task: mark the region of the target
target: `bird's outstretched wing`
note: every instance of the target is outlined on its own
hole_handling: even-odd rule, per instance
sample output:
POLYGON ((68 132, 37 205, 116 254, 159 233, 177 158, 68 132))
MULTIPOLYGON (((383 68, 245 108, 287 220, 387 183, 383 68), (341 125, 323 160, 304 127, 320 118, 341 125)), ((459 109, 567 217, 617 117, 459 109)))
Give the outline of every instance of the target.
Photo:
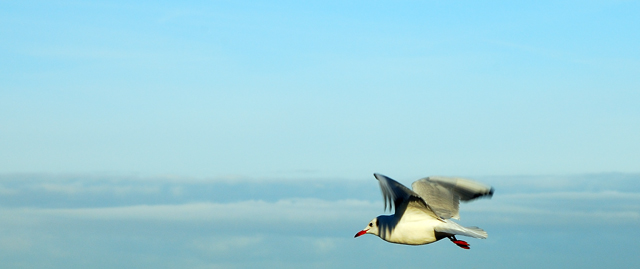
POLYGON ((401 215, 403 214, 407 207, 414 207, 423 211, 427 214, 437 219, 440 219, 420 195, 394 180, 381 174, 374 173, 375 178, 378 179, 381 190, 383 195, 385 210, 395 208, 396 214, 401 215))
POLYGON ((459 201, 469 201, 481 197, 492 197, 494 190, 493 188, 477 182, 462 178, 448 177, 437 177, 424 178, 416 181, 412 184, 413 191, 423 198, 426 203, 430 205, 433 210, 439 217, 447 219, 450 218, 459 219, 459 201))

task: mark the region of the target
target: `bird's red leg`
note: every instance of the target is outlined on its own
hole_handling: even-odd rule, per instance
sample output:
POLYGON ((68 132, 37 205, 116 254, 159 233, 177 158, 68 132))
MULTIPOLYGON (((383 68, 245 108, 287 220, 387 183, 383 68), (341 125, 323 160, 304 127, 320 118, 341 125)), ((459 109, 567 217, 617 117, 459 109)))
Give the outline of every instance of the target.
POLYGON ((470 249, 470 245, 465 241, 459 240, 454 236, 450 236, 449 239, 455 244, 460 247, 464 249, 470 249))

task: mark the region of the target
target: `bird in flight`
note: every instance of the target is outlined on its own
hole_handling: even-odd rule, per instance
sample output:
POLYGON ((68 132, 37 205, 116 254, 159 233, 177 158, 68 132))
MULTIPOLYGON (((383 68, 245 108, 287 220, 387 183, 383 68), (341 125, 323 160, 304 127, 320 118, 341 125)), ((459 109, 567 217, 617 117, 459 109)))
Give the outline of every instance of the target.
POLYGON ((357 233, 355 237, 367 234, 373 234, 388 242, 400 244, 415 245, 420 245, 432 243, 444 238, 448 238, 458 246, 464 249, 469 249, 469 243, 457 239, 455 235, 460 235, 483 239, 487 239, 488 235, 484 230, 477 227, 464 227, 450 219, 459 219, 459 201, 469 201, 483 197, 492 197, 494 191, 492 187, 467 179, 451 177, 429 177, 420 179, 412 183, 412 190, 392 179, 383 175, 375 173, 374 177, 378 180, 383 196, 385 209, 395 208, 395 214, 379 216, 370 221, 366 228, 357 233))

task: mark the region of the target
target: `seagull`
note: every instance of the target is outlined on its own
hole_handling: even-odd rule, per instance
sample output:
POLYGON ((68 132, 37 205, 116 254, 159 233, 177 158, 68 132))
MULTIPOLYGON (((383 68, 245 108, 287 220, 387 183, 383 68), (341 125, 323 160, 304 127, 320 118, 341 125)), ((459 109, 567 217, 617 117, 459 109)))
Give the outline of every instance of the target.
POLYGON ((420 245, 432 243, 447 237, 455 244, 464 249, 470 249, 468 242, 456 239, 455 235, 460 235, 483 239, 487 239, 488 235, 484 230, 477 227, 464 227, 450 219, 459 219, 459 201, 469 201, 483 197, 492 197, 494 189, 489 186, 463 178, 433 176, 420 179, 412 183, 412 190, 392 179, 383 175, 374 173, 374 177, 378 180, 383 196, 385 209, 395 207, 395 214, 379 216, 370 221, 366 228, 357 233, 354 238, 366 234, 373 234, 388 242, 409 245, 420 245))

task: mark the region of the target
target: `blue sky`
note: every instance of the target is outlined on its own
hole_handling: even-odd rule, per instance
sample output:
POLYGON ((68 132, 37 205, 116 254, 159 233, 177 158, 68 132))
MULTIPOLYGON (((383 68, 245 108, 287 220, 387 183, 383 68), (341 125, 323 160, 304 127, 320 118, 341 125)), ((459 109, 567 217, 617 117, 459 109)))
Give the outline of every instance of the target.
MULTIPOLYGON (((333 216, 329 208, 351 208, 363 213, 337 212, 359 228, 383 209, 372 172, 383 173, 406 184, 428 175, 467 176, 497 187, 495 199, 470 204, 471 224, 489 229, 490 239, 472 245, 472 251, 504 252, 503 256, 473 256, 483 261, 478 267, 495 267, 482 257, 529 257, 525 253, 546 252, 548 233, 528 234, 529 228, 570 234, 590 245, 599 245, 589 236, 607 224, 590 221, 589 216, 609 218, 637 226, 638 216, 636 183, 640 160, 640 37, 638 33, 640 5, 639 1, 537 1, 533 2, 351 1, 153 1, 1 1, 0 6, 0 180, 2 247, 16 250, 4 257, 29 268, 30 253, 53 259, 59 267, 88 265, 95 259, 139 260, 139 266, 165 264, 234 267, 269 261, 271 266, 321 266, 326 257, 374 245, 377 251, 443 254, 440 244, 419 248, 389 246, 370 238, 352 242, 352 223, 326 228, 298 219, 281 223, 267 219, 269 229, 249 234, 249 228, 224 232, 208 231, 204 226, 223 226, 213 212, 245 212, 228 223, 242 222, 255 206, 270 212, 294 212, 304 207, 321 208, 311 219, 333 216), (521 198, 526 208, 535 208, 560 201, 579 211, 560 224, 541 223, 534 227, 511 224, 503 214, 530 212, 529 219, 550 212, 507 208, 521 198), (267 258, 274 253, 216 262, 229 251, 269 246, 287 229, 297 230, 286 241, 297 252, 305 244, 319 247, 304 254, 310 259, 267 258), (214 187, 220 181, 268 190, 266 194, 214 187), (70 254, 93 237, 97 252, 86 253, 87 261, 70 254), (181 207, 203 219, 188 216, 181 222, 155 217, 165 211, 180 217, 181 207), (55 250, 47 249, 73 232, 74 224, 84 232, 55 250), (107 238, 93 225, 102 219, 120 239, 107 238), (152 226, 159 235, 136 236, 134 227, 152 226), (513 249, 507 237, 532 242, 528 249, 513 249), (204 234, 190 233, 174 242, 170 234, 192 228, 204 234), (321 191, 303 191, 326 183, 333 197, 321 191), (335 181, 356 184, 350 186, 347 192, 335 181), (583 205, 598 208, 593 216, 583 205), (130 249, 118 249, 119 242, 131 245, 130 249), (147 216, 131 221, 129 214, 147 216), (213 240, 230 243, 211 246, 213 240), (21 233, 7 233, 18 226, 21 233)), ((623 234, 611 233, 603 245, 582 249, 595 256, 612 250, 623 234)), ((348 267, 348 257, 337 255, 334 265, 348 267)), ((637 235, 626 223, 614 226, 637 235)))
POLYGON ((637 2, 543 2, 516 4, 503 2, 446 4, 431 2, 356 2, 349 4, 327 1, 307 3, 287 2, 111 2, 71 1, 45 2, 22 1, 2 3, 1 84, 1 172, 87 173, 98 172, 133 173, 145 175, 295 177, 304 171, 317 177, 338 176, 357 179, 376 171, 418 178, 426 174, 489 175, 606 172, 638 172, 640 122, 638 67, 637 2))

